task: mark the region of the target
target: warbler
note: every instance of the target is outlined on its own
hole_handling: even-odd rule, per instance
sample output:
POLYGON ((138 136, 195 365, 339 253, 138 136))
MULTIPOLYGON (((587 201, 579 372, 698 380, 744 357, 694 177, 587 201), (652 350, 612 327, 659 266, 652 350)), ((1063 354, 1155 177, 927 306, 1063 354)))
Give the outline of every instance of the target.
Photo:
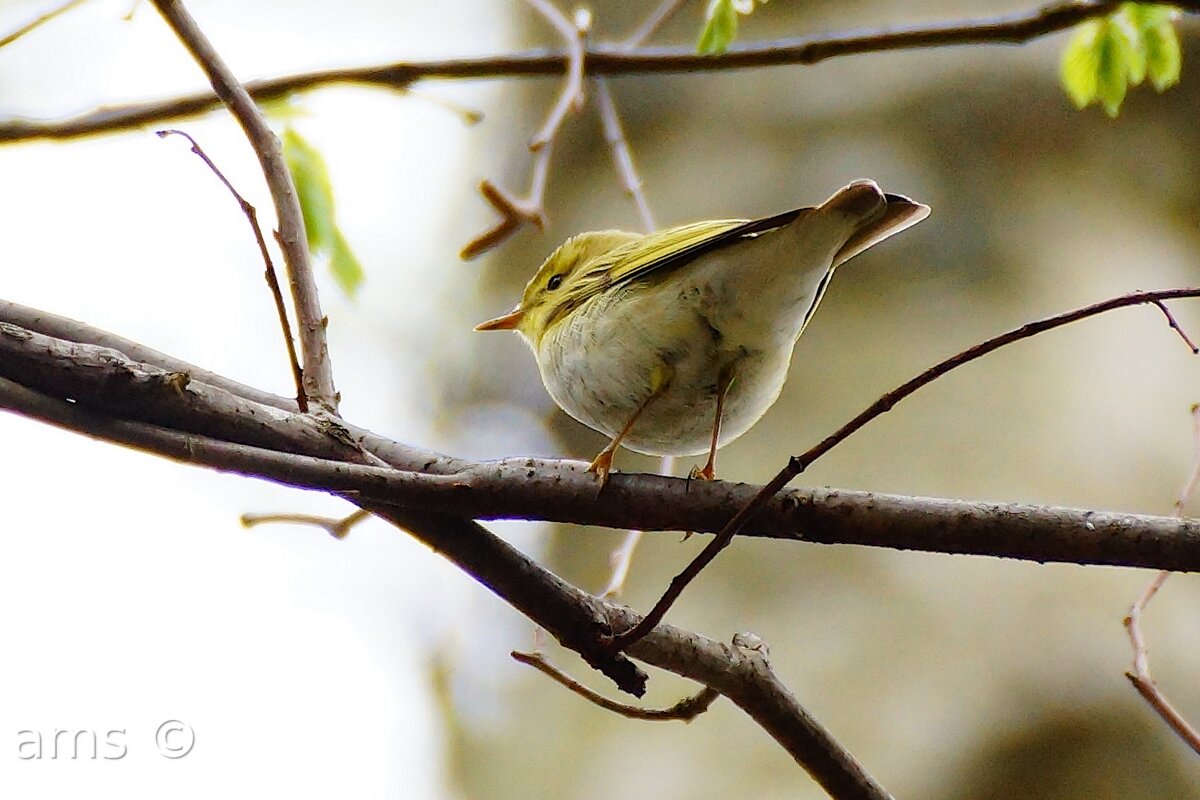
POLYGON ((527 286, 520 303, 509 313, 477 325, 476 330, 517 330, 533 350, 544 385, 555 402, 570 416, 612 438, 588 468, 605 483, 618 446, 646 454, 684 456, 709 454, 704 467, 692 472, 695 477, 714 479, 716 451, 749 430, 777 400, 786 378, 793 348, 823 296, 835 268, 866 249, 926 218, 930 207, 900 195, 884 193, 872 180, 855 180, 822 203, 755 220, 714 220, 682 225, 647 234, 611 230, 579 234, 567 240, 546 259, 527 286))

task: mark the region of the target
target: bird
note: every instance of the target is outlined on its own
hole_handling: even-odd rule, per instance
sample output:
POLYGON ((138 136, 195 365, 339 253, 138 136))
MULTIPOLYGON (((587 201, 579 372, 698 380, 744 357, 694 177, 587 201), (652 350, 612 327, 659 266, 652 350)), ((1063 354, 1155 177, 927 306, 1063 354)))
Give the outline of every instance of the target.
POLYGON ((583 233, 567 239, 540 265, 513 311, 475 326, 477 331, 516 330, 531 348, 548 395, 571 417, 609 437, 609 443, 588 466, 604 487, 619 447, 651 455, 694 456, 707 453, 706 465, 692 470, 692 478, 715 479, 716 451, 748 431, 776 401, 785 382, 794 347, 824 295, 835 268, 862 252, 928 217, 929 207, 902 195, 883 192, 873 180, 858 179, 841 188, 820 205, 795 209, 760 219, 709 220, 671 227, 649 234, 612 230, 583 233))

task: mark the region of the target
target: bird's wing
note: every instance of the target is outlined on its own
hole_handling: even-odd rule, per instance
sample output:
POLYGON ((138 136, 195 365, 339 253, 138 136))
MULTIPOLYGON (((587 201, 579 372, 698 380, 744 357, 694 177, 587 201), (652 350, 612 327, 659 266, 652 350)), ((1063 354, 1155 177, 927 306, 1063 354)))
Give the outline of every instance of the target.
POLYGON ((678 226, 647 235, 596 258, 574 276, 549 320, 549 324, 561 319, 588 300, 613 287, 627 284, 650 275, 679 268, 706 254, 746 238, 787 225, 813 208, 801 208, 757 220, 725 220, 707 221, 678 226))
POLYGON ((612 276, 610 285, 624 285, 652 274, 679 268, 704 255, 730 245, 742 239, 784 226, 811 209, 797 209, 757 220, 723 220, 699 222, 671 228, 651 234, 635 243, 616 249, 601 268, 612 276))

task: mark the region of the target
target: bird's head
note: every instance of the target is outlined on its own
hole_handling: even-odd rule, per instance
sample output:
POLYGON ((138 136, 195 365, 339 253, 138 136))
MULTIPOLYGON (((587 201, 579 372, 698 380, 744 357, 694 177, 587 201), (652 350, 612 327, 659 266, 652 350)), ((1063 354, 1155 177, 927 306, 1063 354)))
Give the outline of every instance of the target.
POLYGON ((602 290, 611 282, 611 255, 617 250, 642 238, 641 234, 612 230, 579 234, 569 239, 561 245, 547 258, 527 285, 520 303, 509 313, 479 324, 474 330, 518 330, 536 350, 546 331, 565 318, 585 300, 602 290))

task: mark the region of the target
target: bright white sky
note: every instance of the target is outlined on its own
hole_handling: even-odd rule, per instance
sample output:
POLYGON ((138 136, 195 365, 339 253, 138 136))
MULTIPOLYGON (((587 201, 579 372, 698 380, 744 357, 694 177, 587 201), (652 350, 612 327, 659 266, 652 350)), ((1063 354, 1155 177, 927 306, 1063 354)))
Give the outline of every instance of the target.
MULTIPOLYGON (((524 632, 514 616, 427 550, 382 525, 370 522, 340 544, 317 530, 277 526, 244 531, 237 522, 244 511, 301 511, 337 515, 351 510, 338 501, 170 463, 1 414, 0 633, 7 654, 0 666, 0 783, 10 797, 214 797, 237 787, 236 796, 444 798, 441 716, 429 691, 432 651, 495 682, 512 674, 505 652, 524 632), (158 755, 154 737, 160 723, 174 718, 192 726, 195 750, 176 761, 158 755), (101 759, 53 757, 54 731, 95 731, 101 759), (493 634, 455 637, 460 619, 482 620, 493 634), (37 749, 24 730, 42 734, 41 759, 22 760, 37 749)), ((0 267, 5 298, 84 320, 266 389, 288 393, 288 373, 253 242, 236 205, 180 139, 162 141, 146 132, 74 142, 0 147, 0 267)), ((471 157, 489 137, 426 101, 359 89, 312 94, 299 126, 330 160, 343 223, 369 273, 363 298, 353 306, 324 280, 323 302, 332 320, 333 358, 347 415, 384 433, 445 447, 459 445, 433 429, 413 365, 442 293, 454 290, 458 247, 487 212, 446 228, 450 209, 464 204, 481 168, 471 157)), ((504 50, 509 32, 502 4, 226 2, 195 0, 188 5, 236 71, 247 78, 312 67, 504 50)), ((148 3, 123 22, 132 0, 94 0, 0 52, 0 116, 57 117, 128 99, 167 96, 202 86, 199 73, 148 3)), ((195 136, 270 224, 270 204, 249 150, 231 122, 214 117, 176 124, 195 136)), ((429 91, 487 110, 499 93, 493 86, 435 86, 429 91)), ((6 33, 54 3, 0 2, 0 33, 6 33)), ((476 449, 525 449, 529 441, 475 442, 476 449)))

